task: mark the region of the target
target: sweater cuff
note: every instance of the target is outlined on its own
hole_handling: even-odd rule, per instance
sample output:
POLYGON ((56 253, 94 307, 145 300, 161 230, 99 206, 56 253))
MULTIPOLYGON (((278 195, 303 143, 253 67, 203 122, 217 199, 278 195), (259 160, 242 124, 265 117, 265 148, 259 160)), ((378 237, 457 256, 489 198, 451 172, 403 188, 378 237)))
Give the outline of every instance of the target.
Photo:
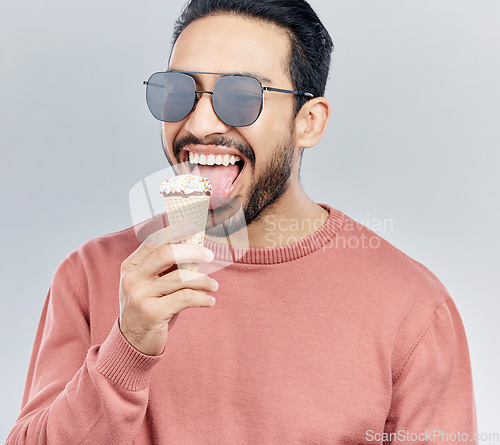
POLYGON ((145 388, 149 384, 150 374, 153 366, 161 360, 162 356, 152 356, 146 355, 131 346, 120 331, 119 325, 117 320, 107 338, 99 348, 96 366, 98 372, 116 384, 130 391, 139 391, 145 388))

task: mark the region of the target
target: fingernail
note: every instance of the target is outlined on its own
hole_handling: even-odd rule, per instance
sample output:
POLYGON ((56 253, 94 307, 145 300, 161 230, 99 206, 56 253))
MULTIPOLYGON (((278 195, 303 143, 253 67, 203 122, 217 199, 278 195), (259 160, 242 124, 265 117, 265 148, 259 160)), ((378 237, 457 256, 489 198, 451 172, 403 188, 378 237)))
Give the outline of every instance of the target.
POLYGON ((195 223, 189 222, 184 222, 186 223, 181 223, 181 230, 186 233, 195 233, 198 231, 198 227, 195 223))
POLYGON ((159 230, 151 234, 145 239, 144 244, 148 244, 157 245, 164 244, 168 241, 167 235, 164 228, 159 230))
POLYGON ((216 280, 211 278, 210 281, 212 285, 212 286, 216 291, 219 287, 219 283, 216 280))
POLYGON ((215 305, 216 301, 216 299, 212 296, 211 295, 210 300, 212 306, 215 305))
POLYGON ((188 234, 195 233, 198 231, 197 226, 196 224, 192 222, 187 221, 185 222, 179 222, 173 223, 169 225, 169 230, 172 231, 176 232, 180 234, 188 234))
POLYGON ((206 248, 204 248, 204 254, 205 254, 207 259, 211 261, 214 259, 214 254, 210 249, 206 248))

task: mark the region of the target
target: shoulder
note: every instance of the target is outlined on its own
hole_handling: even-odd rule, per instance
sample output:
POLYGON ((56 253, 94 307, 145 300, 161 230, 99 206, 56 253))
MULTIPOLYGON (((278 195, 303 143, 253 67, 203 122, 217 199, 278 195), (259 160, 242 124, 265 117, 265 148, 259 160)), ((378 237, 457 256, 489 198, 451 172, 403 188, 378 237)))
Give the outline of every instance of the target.
POLYGON ((448 295, 446 288, 436 275, 424 265, 411 257, 363 224, 354 220, 345 214, 343 223, 335 238, 332 248, 339 266, 354 275, 359 282, 370 287, 372 293, 376 294, 379 303, 383 305, 404 307, 408 308, 416 305, 432 311, 445 300, 448 295))
POLYGON ((166 221, 161 213, 149 220, 134 226, 119 231, 94 238, 84 243, 68 255, 67 260, 74 266, 89 267, 93 268, 98 267, 107 267, 122 263, 129 255, 135 251, 148 235, 162 228, 166 227, 166 221))
POLYGON ((330 275, 334 274, 336 286, 346 290, 345 294, 346 304, 356 308, 357 313, 362 314, 362 318, 372 325, 374 330, 391 342, 396 362, 401 362, 411 348, 433 320, 440 323, 435 316, 436 312, 453 303, 448 291, 445 286, 435 274, 424 265, 405 253, 362 223, 356 221, 345 214, 342 225, 328 249, 330 251, 328 265, 330 275))
POLYGON ((131 255, 150 234, 167 226, 165 216, 161 214, 137 225, 119 231, 94 238, 86 242, 69 254, 63 262, 69 269, 69 273, 74 279, 85 291, 90 290, 92 283, 101 285, 115 285, 119 280, 121 265, 126 258, 131 255))
POLYGON ((121 231, 104 235, 99 237, 94 238, 84 243, 68 255, 67 259, 70 264, 75 267, 79 266, 90 267, 94 268, 95 266, 104 267, 108 264, 121 263, 126 258, 139 246, 140 242, 138 241, 134 227, 130 227, 121 231))
POLYGON ((365 307, 367 311, 371 311, 374 324, 378 331, 385 334, 386 340, 392 343, 392 360, 396 376, 415 347, 431 326, 444 338, 454 332, 448 332, 450 325, 444 315, 451 311, 454 318, 459 319, 459 314, 447 289, 438 277, 424 265, 411 257, 372 230, 345 215, 343 228, 338 234, 339 240, 343 237, 347 242, 345 246, 340 241, 338 245, 352 274, 363 289, 359 294, 359 307, 365 307))
POLYGON ((139 243, 136 237, 134 228, 129 228, 122 231, 94 238, 86 242, 66 256, 60 264, 53 277, 47 298, 54 311, 72 311, 74 317, 77 312, 83 314, 88 321, 93 307, 105 308, 109 306, 101 304, 95 305, 96 301, 109 301, 113 302, 116 294, 116 288, 119 283, 121 264, 126 257, 138 247, 139 243))

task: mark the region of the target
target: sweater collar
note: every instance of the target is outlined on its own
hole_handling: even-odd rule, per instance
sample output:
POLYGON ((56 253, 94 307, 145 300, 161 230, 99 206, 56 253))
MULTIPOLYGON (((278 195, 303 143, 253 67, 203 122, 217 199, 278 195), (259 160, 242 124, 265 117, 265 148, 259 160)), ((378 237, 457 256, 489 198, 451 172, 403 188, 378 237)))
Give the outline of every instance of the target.
POLYGON ((215 259, 225 262, 233 262, 241 264, 266 265, 277 264, 295 260, 303 257, 321 248, 331 241, 341 229, 344 221, 344 214, 341 212, 325 204, 318 204, 329 212, 329 216, 323 225, 309 236, 291 244, 274 248, 257 248, 235 247, 228 246, 205 239, 204 245, 214 252, 215 259))

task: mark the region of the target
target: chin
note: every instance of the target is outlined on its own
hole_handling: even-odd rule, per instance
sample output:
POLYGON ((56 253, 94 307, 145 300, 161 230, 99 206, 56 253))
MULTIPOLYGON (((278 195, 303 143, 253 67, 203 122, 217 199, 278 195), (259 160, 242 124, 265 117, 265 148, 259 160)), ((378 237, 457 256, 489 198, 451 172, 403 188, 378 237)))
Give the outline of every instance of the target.
POLYGON ((246 222, 244 209, 240 201, 236 198, 217 198, 225 201, 215 208, 209 211, 209 216, 207 220, 207 226, 206 233, 211 236, 218 237, 226 237, 235 233, 246 227, 246 222))

